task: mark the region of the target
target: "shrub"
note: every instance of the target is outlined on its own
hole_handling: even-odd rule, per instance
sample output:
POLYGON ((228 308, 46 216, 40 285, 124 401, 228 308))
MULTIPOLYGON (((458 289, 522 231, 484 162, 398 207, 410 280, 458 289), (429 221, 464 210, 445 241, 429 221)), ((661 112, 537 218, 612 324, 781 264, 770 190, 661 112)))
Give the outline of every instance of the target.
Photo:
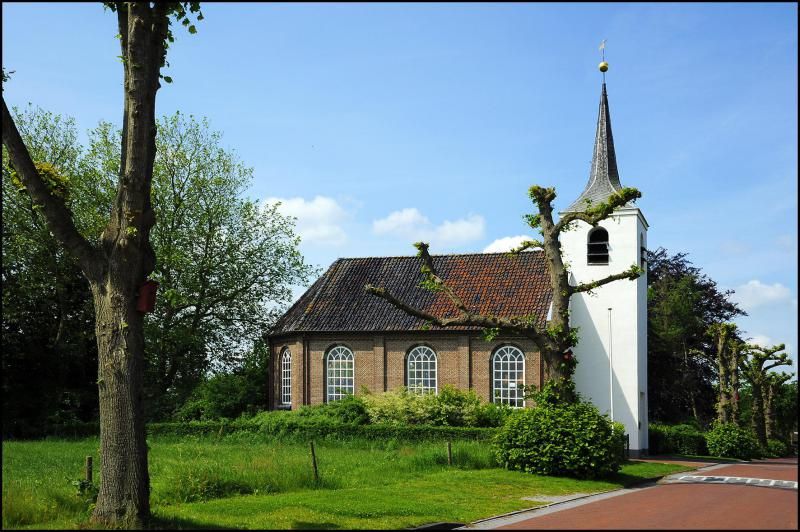
POLYGON ((473 390, 463 391, 449 385, 444 385, 437 394, 429 394, 421 395, 411 392, 404 388, 379 394, 366 393, 362 396, 371 423, 396 425, 423 425, 465 427, 496 427, 501 425, 512 409, 506 405, 496 405, 492 403, 484 403, 473 390))
POLYGON ((727 457, 746 459, 756 458, 760 456, 760 447, 755 435, 751 430, 742 428, 733 423, 715 423, 711 430, 706 433, 707 446, 710 454, 714 456, 727 457))
POLYGON ((673 454, 706 455, 708 452, 705 435, 695 426, 689 424, 667 425, 653 423, 649 425, 649 449, 652 454, 673 454))
POLYGON ((297 414, 300 417, 322 419, 348 424, 357 425, 362 425, 370 422, 365 403, 362 399, 352 395, 348 395, 342 399, 319 405, 301 407, 297 414))
POLYGON ((560 405, 541 401, 536 408, 516 411, 506 421, 494 439, 497 461, 509 469, 544 475, 566 475, 581 478, 595 478, 615 473, 620 469, 623 432, 618 424, 612 424, 608 417, 600 414, 595 406, 587 402, 579 402, 560 405))
POLYGON ((770 457, 786 457, 789 453, 789 449, 787 445, 783 442, 779 440, 775 439, 769 439, 768 442, 766 452, 770 457))

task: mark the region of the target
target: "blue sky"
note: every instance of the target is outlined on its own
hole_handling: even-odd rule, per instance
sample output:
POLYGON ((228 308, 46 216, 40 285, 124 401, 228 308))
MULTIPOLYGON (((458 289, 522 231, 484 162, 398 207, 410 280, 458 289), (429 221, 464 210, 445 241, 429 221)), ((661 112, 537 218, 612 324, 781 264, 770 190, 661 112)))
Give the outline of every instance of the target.
MULTIPOLYGON (((206 4, 194 37, 179 28, 168 58, 174 83, 160 89, 157 105, 160 114, 180 111, 206 117, 254 172, 253 198, 284 201, 286 212, 296 215, 307 260, 326 268, 336 257, 411 254, 413 240, 430 239, 434 252, 481 252, 498 240, 529 234, 520 216, 533 210, 525 192, 532 183, 556 187, 562 208, 580 194, 588 175, 600 88, 598 43, 607 38, 608 88, 621 182, 643 191, 639 205, 650 224, 649 245, 689 253, 690 260, 735 296, 750 315, 737 321, 757 342, 786 342, 793 357, 797 350, 797 6, 782 4, 206 4)), ((90 129, 100 120, 121 121, 122 88, 115 16, 95 4, 3 4, 3 66, 16 72, 3 93, 9 105, 32 104, 75 117, 81 129, 90 129)))

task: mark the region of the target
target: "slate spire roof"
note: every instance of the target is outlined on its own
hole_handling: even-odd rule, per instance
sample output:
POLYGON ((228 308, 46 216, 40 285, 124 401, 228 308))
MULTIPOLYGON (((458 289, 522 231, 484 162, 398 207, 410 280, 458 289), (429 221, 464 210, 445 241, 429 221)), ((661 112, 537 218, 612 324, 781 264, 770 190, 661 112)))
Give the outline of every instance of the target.
POLYGON ((587 199, 594 205, 604 201, 613 193, 622 190, 616 160, 606 86, 605 82, 603 82, 591 168, 588 182, 584 190, 577 199, 564 212, 575 211, 584 211, 588 206, 587 199))
MULTIPOLYGON (((297 332, 400 331, 425 330, 425 322, 398 309, 383 299, 365 292, 365 284, 384 287, 402 301, 440 317, 456 316, 457 312, 451 301, 441 292, 434 293, 420 287, 422 260, 416 256, 398 257, 343 258, 337 260, 300 298, 278 321, 270 332, 272 336, 297 332)), ((542 251, 531 251, 512 256, 506 253, 435 255, 433 261, 439 275, 472 310, 502 317, 533 315, 537 324, 545 325, 552 296, 545 260, 542 251)), ((480 330, 475 327, 449 327, 449 329, 480 330)))

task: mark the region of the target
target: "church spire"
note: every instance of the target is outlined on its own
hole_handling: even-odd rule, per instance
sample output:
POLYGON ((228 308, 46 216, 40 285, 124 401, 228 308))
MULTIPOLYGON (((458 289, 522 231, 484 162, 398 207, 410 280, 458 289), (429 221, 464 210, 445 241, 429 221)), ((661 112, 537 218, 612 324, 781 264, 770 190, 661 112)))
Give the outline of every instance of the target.
MULTIPOLYGON (((602 85, 594 149, 588 182, 584 190, 573 204, 566 211, 583 211, 589 206, 589 202, 594 205, 606 200, 611 194, 622 189, 619 177, 614 146, 605 80, 602 85)), ((607 63, 602 62, 599 69, 604 73, 607 69, 607 63)))

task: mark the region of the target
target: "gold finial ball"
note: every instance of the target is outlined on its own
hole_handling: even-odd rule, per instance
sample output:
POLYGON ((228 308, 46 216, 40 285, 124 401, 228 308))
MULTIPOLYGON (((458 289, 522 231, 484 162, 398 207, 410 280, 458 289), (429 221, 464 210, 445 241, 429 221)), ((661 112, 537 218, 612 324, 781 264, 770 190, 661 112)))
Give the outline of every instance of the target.
POLYGON ((609 66, 607 62, 603 61, 598 66, 599 70, 604 73, 608 70, 609 66))

